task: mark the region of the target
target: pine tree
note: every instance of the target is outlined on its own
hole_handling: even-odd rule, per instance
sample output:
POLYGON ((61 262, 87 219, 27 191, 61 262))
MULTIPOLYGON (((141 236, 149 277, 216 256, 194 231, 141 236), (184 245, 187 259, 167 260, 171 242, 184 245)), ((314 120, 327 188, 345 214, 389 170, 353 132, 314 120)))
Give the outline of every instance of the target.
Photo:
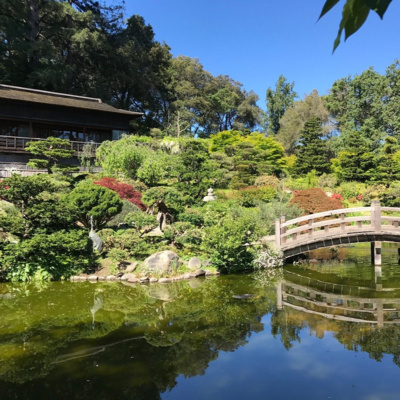
POLYGON ((375 157, 367 143, 367 141, 359 132, 354 130, 355 131, 350 132, 346 142, 345 150, 339 153, 339 157, 336 161, 337 164, 336 173, 340 181, 354 181, 363 182, 373 180, 375 173, 376 162, 375 157))
POLYGON ((317 175, 330 172, 330 156, 326 141, 323 138, 322 122, 320 118, 314 117, 305 123, 297 148, 298 152, 296 162, 294 166, 294 171, 296 175, 302 175, 314 170, 316 171, 317 175))
POLYGON ((388 185, 394 181, 400 180, 400 170, 399 155, 400 147, 397 142, 397 139, 391 136, 387 136, 385 139, 385 143, 382 149, 381 156, 379 157, 377 170, 378 172, 378 180, 382 183, 388 185))

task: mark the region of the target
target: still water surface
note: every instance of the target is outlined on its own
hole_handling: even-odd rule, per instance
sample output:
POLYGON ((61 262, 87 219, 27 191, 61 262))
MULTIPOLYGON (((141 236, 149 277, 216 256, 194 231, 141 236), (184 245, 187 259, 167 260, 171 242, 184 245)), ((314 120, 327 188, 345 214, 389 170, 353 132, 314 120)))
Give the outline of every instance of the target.
MULTIPOLYGON (((266 285, 252 275, 230 276, 180 282, 164 285, 125 285, 121 283, 58 283, 20 285, 0 284, 0 399, 58 399, 136 399, 336 399, 391 400, 400 398, 400 267, 397 263, 397 248, 388 246, 383 249, 384 263, 381 269, 370 266, 368 247, 340 249, 339 258, 346 258, 347 262, 332 261, 299 266, 286 266, 274 284, 266 285), (233 296, 252 293, 252 298, 238 299, 233 296)), ((329 251, 314 253, 314 257, 330 257, 329 251)))

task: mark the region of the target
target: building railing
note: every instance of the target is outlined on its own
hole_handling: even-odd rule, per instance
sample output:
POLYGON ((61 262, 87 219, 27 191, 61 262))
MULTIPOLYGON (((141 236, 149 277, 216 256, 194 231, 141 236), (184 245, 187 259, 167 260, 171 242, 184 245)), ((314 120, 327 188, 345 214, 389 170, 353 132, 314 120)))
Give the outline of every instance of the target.
MULTIPOLYGON (((5 151, 15 153, 23 153, 27 152, 26 147, 27 143, 35 141, 45 140, 47 139, 34 138, 24 137, 10 136, 6 136, 0 135, 0 151, 5 151)), ((101 143, 91 142, 70 141, 70 146, 67 147, 74 151, 76 156, 83 151, 84 146, 90 144, 92 145, 92 150, 95 152, 101 143)))

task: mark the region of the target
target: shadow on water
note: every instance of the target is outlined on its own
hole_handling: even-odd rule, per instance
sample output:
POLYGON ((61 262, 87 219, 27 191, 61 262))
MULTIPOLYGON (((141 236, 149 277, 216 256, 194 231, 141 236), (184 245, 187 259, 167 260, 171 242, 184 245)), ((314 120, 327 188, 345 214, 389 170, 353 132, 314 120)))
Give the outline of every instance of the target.
MULTIPOLYGON (((220 355, 229 353, 229 374, 243 373, 244 353, 239 350, 253 345, 257 337, 264 340, 252 358, 269 361, 264 368, 269 370, 271 380, 265 382, 257 377, 261 360, 246 366, 246 386, 250 398, 265 398, 266 393, 290 399, 290 387, 282 388, 280 370, 290 371, 287 353, 294 353, 304 340, 304 333, 320 339, 328 336, 342 346, 340 352, 367 352, 372 359, 380 361, 387 355, 391 356, 394 368, 400 365, 400 268, 397 264, 397 247, 386 246, 383 252, 383 264, 380 269, 370 265, 369 248, 341 248, 336 259, 328 260, 331 256, 330 251, 314 252, 311 256, 318 261, 297 266, 287 265, 277 273, 279 283, 265 285, 272 279, 254 275, 226 276, 167 284, 135 285, 116 283, 51 283, 43 285, 0 285, 0 391, 2 400, 13 399, 161 399, 171 393, 173 398, 186 398, 176 394, 176 390, 193 384, 195 377, 206 376, 212 365, 224 365, 220 355), (267 351, 264 347, 271 340, 280 344, 267 351), (252 387, 259 390, 251 395, 252 387)), ((218 398, 237 398, 241 385, 235 381, 223 392, 215 392, 218 398)), ((298 367, 289 379, 307 382, 306 371, 298 367)), ((221 381, 226 378, 221 367, 212 372, 217 390, 221 381)), ((318 357, 319 346, 307 347, 308 357, 318 357)), ((205 387, 200 386, 193 398, 207 398, 205 387)), ((328 385, 324 380, 320 390, 328 385)), ((343 367, 338 360, 338 371, 343 367)))

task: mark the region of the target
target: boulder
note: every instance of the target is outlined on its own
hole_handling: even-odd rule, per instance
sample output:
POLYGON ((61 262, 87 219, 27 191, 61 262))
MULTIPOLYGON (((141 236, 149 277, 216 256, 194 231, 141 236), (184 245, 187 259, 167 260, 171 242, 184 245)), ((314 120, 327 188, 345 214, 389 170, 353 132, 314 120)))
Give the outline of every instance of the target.
POLYGON ((113 275, 108 275, 106 278, 107 281, 115 281, 116 279, 117 278, 113 275))
POLYGON ((148 257, 143 263, 141 269, 144 272, 148 272, 152 274, 158 274, 163 275, 170 274, 174 272, 178 269, 181 264, 180 258, 177 254, 169 250, 156 253, 148 257))
POLYGON ((129 281, 129 279, 133 278, 137 278, 136 277, 134 274, 130 273, 126 273, 121 277, 121 281, 129 281))
POLYGON ((98 280, 98 277, 95 275, 90 275, 88 278, 89 281, 94 282, 98 280))
POLYGON ((194 271, 200 269, 202 265, 202 263, 200 259, 196 257, 192 257, 189 261, 188 263, 188 267, 189 269, 194 271))
POLYGON ((138 265, 138 262, 134 262, 127 265, 127 266, 125 270, 125 274, 128 274, 133 272, 137 269, 138 265))
POLYGON ((172 282, 172 279, 170 278, 160 278, 158 282, 161 283, 167 283, 172 282))
POLYGON ((139 281, 139 279, 135 277, 132 277, 128 279, 128 282, 131 283, 138 283, 139 281))
POLYGON ((205 276, 206 275, 206 271, 202 269, 199 269, 195 271, 194 274, 195 277, 205 276))

